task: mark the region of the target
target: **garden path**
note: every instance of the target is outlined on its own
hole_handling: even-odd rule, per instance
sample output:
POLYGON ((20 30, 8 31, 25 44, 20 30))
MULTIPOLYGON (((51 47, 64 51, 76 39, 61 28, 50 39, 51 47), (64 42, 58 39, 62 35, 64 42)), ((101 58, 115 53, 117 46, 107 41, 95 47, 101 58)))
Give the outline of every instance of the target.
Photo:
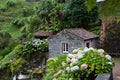
POLYGON ((114 58, 115 62, 115 65, 113 69, 113 80, 120 80, 120 58, 114 58))

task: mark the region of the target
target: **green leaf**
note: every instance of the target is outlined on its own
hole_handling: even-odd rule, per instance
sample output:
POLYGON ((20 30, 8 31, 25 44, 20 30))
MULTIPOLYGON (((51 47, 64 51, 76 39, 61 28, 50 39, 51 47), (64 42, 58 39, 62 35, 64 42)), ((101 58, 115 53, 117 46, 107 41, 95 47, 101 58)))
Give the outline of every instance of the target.
POLYGON ((86 2, 86 6, 88 9, 88 11, 91 11, 94 6, 95 8, 96 4, 96 0, 87 0, 86 2))

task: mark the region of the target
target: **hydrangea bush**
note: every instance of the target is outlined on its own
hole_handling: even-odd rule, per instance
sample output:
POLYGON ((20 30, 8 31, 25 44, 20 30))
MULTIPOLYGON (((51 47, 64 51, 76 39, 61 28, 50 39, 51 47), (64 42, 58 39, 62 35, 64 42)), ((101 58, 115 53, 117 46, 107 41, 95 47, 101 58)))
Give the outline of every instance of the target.
POLYGON ((43 80, 94 80, 97 75, 101 73, 103 73, 110 72, 112 68, 114 65, 113 60, 110 55, 107 54, 103 49, 99 49, 89 48, 85 47, 84 49, 81 48, 73 50, 73 52, 68 54, 64 54, 58 57, 52 58, 50 58, 47 62, 47 70, 46 74, 43 78, 43 80))

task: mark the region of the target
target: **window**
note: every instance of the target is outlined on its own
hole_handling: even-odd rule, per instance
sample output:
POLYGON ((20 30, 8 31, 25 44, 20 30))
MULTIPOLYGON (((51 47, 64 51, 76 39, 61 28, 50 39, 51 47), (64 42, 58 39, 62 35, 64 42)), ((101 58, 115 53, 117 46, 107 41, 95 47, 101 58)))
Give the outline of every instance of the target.
POLYGON ((91 40, 87 41, 85 41, 84 46, 85 47, 90 48, 88 47, 92 47, 92 45, 91 40))
POLYGON ((62 43, 62 52, 64 53, 68 53, 68 43, 62 43))

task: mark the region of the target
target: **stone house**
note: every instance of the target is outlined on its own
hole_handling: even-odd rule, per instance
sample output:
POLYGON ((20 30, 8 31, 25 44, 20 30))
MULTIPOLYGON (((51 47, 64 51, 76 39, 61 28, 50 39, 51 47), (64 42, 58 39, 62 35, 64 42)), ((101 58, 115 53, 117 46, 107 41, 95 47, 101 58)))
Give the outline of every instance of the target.
POLYGON ((98 47, 98 42, 99 36, 92 33, 82 28, 74 28, 72 29, 67 29, 63 30, 55 35, 48 38, 49 48, 49 57, 53 57, 61 55, 60 54, 72 52, 73 50, 81 47, 82 48, 87 47, 91 47, 95 48, 93 47, 98 47))

